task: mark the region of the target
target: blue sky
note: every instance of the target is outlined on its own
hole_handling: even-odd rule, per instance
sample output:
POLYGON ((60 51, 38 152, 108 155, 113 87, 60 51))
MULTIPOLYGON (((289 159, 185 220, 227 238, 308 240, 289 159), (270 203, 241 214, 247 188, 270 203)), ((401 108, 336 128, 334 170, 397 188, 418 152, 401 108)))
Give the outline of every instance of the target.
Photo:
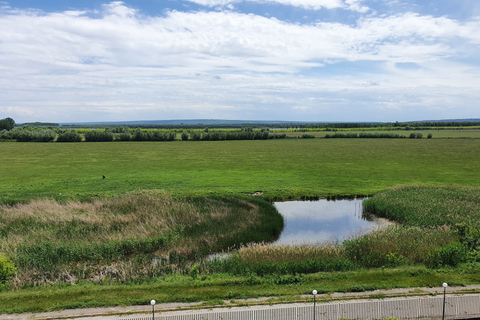
POLYGON ((385 122, 469 118, 480 118, 480 1, 476 0, 238 0, 148 0, 127 1, 67 0, 58 1, 38 0, 0 1, 0 118, 11 117, 18 123, 37 121, 60 122, 186 119, 272 120, 293 121, 381 121, 385 122))

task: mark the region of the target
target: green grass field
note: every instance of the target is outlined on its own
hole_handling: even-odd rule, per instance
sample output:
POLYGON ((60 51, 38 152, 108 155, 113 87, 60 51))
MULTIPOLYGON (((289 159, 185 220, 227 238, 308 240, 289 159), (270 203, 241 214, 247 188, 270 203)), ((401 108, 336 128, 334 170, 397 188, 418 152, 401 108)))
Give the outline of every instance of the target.
POLYGON ((480 185, 480 140, 471 139, 288 139, 259 141, 172 142, 58 143, 2 143, 0 156, 2 181, 0 185, 0 201, 8 203, 28 200, 32 198, 77 199, 116 194, 134 190, 158 189, 181 195, 225 195, 248 194, 260 191, 268 198, 283 198, 307 196, 337 196, 370 195, 396 185, 406 183, 480 185))

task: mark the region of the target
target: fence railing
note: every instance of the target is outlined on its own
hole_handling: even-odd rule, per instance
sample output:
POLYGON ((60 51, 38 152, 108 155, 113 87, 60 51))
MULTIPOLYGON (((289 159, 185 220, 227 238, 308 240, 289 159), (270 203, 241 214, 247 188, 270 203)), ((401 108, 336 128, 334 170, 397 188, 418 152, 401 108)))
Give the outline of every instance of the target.
MULTIPOLYGON (((155 312, 155 320, 315 320, 362 319, 384 319, 388 318, 409 319, 442 319, 443 311, 443 296, 428 297, 397 299, 391 299, 367 301, 351 301, 321 304, 317 303, 315 310, 315 319, 313 303, 309 305, 294 306, 288 305, 278 305, 258 307, 247 307, 224 309, 196 310, 165 312, 155 312)), ((465 295, 463 296, 447 296, 445 308, 445 319, 463 319, 480 317, 480 295, 465 295)), ((131 316, 129 317, 121 317, 121 320, 152 320, 152 316, 137 317, 131 316)))

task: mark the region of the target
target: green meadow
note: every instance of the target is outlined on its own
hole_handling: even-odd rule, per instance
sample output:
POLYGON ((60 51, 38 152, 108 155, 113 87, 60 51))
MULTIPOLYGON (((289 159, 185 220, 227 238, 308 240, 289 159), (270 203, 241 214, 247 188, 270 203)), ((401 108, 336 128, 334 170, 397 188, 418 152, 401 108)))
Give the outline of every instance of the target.
POLYGON ((163 190, 178 195, 235 195, 262 192, 264 198, 299 198, 303 196, 345 196, 370 195, 394 186, 407 183, 480 185, 480 140, 474 139, 287 139, 262 141, 140 142, 64 143, 2 143, 0 156, 2 181, 0 185, 0 202, 11 203, 27 201, 33 198, 51 198, 61 201, 72 199, 86 199, 138 190, 163 190))
POLYGON ((265 296, 277 296, 270 301, 299 301, 315 287, 319 292, 356 291, 403 287, 439 286, 448 279, 450 285, 480 284, 480 231, 478 206, 480 197, 480 140, 448 136, 433 138, 413 139, 293 139, 246 141, 181 141, 161 142, 1 143, 0 165, 0 252, 15 264, 16 271, 0 288, 0 313, 29 312, 113 305, 146 304, 152 299, 162 302, 175 301, 206 301, 206 306, 220 301, 265 296), (341 245, 334 243, 319 247, 291 246, 272 247, 265 243, 279 235, 284 220, 269 202, 276 199, 309 199, 319 197, 341 198, 369 195, 364 205, 368 212, 396 221, 398 225, 347 240, 341 245), (209 253, 236 250, 226 259, 204 259, 209 253))

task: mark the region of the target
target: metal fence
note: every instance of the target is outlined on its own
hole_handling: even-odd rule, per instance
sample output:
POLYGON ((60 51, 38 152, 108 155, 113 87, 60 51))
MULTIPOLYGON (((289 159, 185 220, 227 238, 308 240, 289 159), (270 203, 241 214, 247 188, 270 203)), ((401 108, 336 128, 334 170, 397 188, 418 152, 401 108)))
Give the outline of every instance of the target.
MULTIPOLYGON (((352 301, 323 304, 316 304, 315 313, 313 304, 307 305, 278 305, 258 307, 247 307, 224 309, 198 310, 166 312, 157 312, 154 320, 315 320, 362 319, 383 319, 387 318, 410 319, 442 319, 443 311, 443 296, 404 299, 400 300, 395 299, 367 301, 352 301)), ((480 317, 480 295, 466 295, 464 296, 451 296, 446 298, 445 313, 445 319, 457 319, 476 318, 480 317)), ((152 316, 145 317, 122 317, 121 320, 152 320, 152 316)))

